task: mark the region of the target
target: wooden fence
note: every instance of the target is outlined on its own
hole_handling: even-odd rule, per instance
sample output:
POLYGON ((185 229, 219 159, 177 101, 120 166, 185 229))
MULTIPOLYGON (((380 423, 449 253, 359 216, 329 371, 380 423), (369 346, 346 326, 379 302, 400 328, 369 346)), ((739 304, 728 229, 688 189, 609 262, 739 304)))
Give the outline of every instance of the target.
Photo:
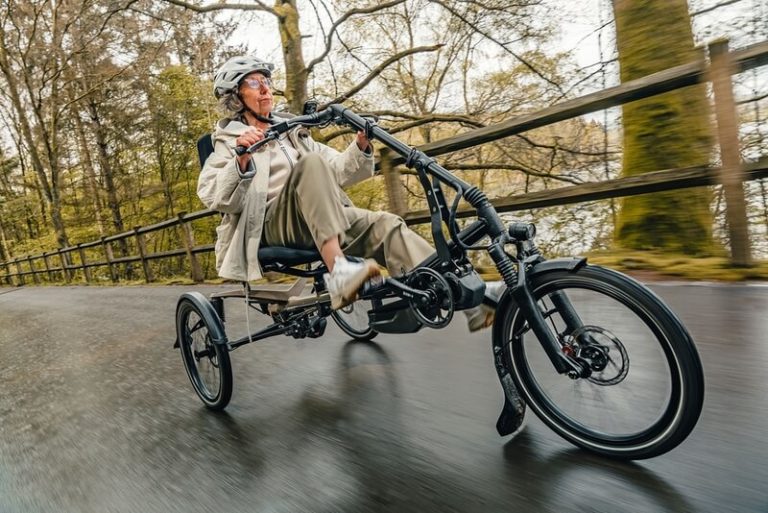
MULTIPOLYGON (((751 260, 743 186, 743 182, 768 177, 768 157, 746 164, 740 161, 736 107, 733 98, 731 75, 768 64, 768 41, 730 52, 726 41, 720 40, 709 45, 709 62, 702 59, 556 105, 494 125, 474 130, 420 147, 427 155, 436 156, 472 147, 578 116, 707 81, 712 82, 722 168, 706 167, 662 170, 641 175, 578 185, 496 199, 492 202, 499 212, 506 212, 709 185, 722 184, 724 188, 728 229, 731 242, 732 262, 736 265, 749 265, 751 260)), ((76 271, 82 271, 82 280, 88 283, 94 280, 91 271, 94 267, 107 267, 112 283, 120 280, 117 266, 140 263, 145 282, 155 281, 149 261, 182 256, 189 260, 191 277, 195 282, 203 281, 203 272, 197 255, 213 251, 213 244, 196 246, 191 225, 193 221, 218 214, 207 209, 190 214, 181 213, 176 218, 93 241, 0 263, 4 283, 23 285, 28 277, 40 284, 40 275, 46 274, 52 282, 59 276, 69 283, 73 280, 76 271), (184 248, 154 253, 147 253, 146 234, 169 228, 179 229, 184 248), (138 255, 115 258, 111 243, 134 237, 138 255), (99 247, 103 256, 97 261, 88 261, 85 250, 99 247)), ((399 214, 411 225, 429 222, 428 211, 406 212, 397 166, 405 160, 384 150, 378 166, 384 174, 391 210, 399 214)), ((471 208, 458 211, 460 217, 473 215, 471 208)))

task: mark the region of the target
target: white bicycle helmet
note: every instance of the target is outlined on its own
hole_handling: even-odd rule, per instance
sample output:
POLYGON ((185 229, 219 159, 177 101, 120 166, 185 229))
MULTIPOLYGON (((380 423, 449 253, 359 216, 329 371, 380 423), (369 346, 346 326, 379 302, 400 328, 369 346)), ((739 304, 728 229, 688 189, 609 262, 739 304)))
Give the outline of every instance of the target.
POLYGON ((255 72, 259 72, 271 79, 271 74, 275 67, 272 63, 266 62, 256 57, 250 56, 238 56, 230 59, 217 71, 214 77, 214 94, 216 98, 220 98, 224 95, 236 91, 243 78, 249 74, 255 72))

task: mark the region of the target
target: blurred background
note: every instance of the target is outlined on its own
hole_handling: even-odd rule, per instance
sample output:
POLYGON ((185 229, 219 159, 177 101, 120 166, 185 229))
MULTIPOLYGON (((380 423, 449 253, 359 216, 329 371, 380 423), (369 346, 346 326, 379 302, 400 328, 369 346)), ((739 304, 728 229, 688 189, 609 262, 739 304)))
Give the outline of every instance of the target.
MULTIPOLYGON (((731 51, 768 41, 768 5, 765 0, 568 1, 564 0, 394 0, 386 2, 315 0, 283 0, 232 5, 179 0, 22 2, 3 0, 0 29, 0 262, 4 263, 117 234, 203 209, 196 195, 198 167, 195 143, 221 117, 211 92, 213 73, 227 57, 248 52, 276 63, 276 92, 281 110, 300 112, 304 101, 341 102, 359 112, 379 116, 380 124, 411 145, 438 144, 461 134, 509 122, 660 71, 706 59, 710 41, 726 37, 731 51)), ((719 185, 516 210, 517 197, 663 170, 721 167, 722 161, 713 89, 708 82, 626 104, 610 106, 455 151, 441 151, 438 161, 497 200, 508 198, 508 216, 537 222, 541 249, 548 255, 589 254, 594 261, 627 270, 645 270, 693 278, 736 279, 768 277, 768 189, 759 172, 743 183, 742 205, 729 206, 727 191, 719 185)), ((754 163, 768 152, 768 67, 751 66, 732 75, 738 162, 754 163)), ((407 214, 425 209, 424 193, 412 172, 398 166, 395 185, 380 176, 356 186, 349 192, 358 206, 407 214)), ((188 259, 180 257, 152 260, 153 280, 187 279, 190 272, 188 259)), ((145 252, 156 253, 182 247, 184 234, 175 228, 147 233, 145 252)), ((192 227, 196 245, 213 243, 216 216, 197 220, 192 227)), ((340 148, 350 141, 350 131, 335 127, 315 135, 319 140, 340 148)), ((137 241, 126 237, 110 243, 114 258, 138 254, 137 241)), ((210 252, 200 256, 201 274, 208 280, 216 277, 210 252)), ((130 263, 116 270, 121 280, 143 279, 130 263)), ((110 280, 107 267, 93 268, 92 282, 110 280)), ((82 256, 92 261, 104 258, 101 246, 93 246, 82 256)), ((62 279, 62 273, 39 273, 41 281, 62 279)), ((429 226, 415 226, 429 239, 429 226)), ((1 274, 18 270, 5 265, 1 274)))

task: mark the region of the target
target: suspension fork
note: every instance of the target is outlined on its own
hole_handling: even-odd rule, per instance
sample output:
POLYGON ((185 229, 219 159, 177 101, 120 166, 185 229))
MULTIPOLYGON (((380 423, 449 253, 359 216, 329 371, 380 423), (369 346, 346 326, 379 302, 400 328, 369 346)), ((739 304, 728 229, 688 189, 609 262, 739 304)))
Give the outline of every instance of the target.
POLYGON ((574 308, 570 300, 564 291, 556 291, 549 295, 550 299, 566 325, 568 332, 572 333, 583 326, 583 322, 574 308))
MULTIPOLYGON (((538 340, 557 372, 561 374, 572 374, 581 375, 583 371, 582 366, 565 355, 555 333, 551 330, 535 301, 526 276, 527 260, 519 259, 516 267, 510 257, 503 249, 502 240, 495 240, 489 248, 489 254, 496 264, 510 292, 528 325, 538 340)), ((565 294, 557 298, 556 308, 570 320, 565 322, 580 323, 581 322, 565 294)))

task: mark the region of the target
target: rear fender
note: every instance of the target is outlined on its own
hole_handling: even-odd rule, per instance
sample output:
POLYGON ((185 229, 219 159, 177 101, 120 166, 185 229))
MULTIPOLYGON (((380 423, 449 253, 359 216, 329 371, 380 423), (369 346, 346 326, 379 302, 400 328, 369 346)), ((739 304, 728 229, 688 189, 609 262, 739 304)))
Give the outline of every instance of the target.
POLYGON ((176 340, 173 347, 178 349, 179 345, 179 340, 178 311, 183 301, 187 300, 193 303, 198 309, 201 314, 210 334, 212 342, 217 345, 228 345, 228 340, 222 322, 214 307, 207 297, 198 292, 187 292, 180 297, 176 307, 177 329, 176 340))

